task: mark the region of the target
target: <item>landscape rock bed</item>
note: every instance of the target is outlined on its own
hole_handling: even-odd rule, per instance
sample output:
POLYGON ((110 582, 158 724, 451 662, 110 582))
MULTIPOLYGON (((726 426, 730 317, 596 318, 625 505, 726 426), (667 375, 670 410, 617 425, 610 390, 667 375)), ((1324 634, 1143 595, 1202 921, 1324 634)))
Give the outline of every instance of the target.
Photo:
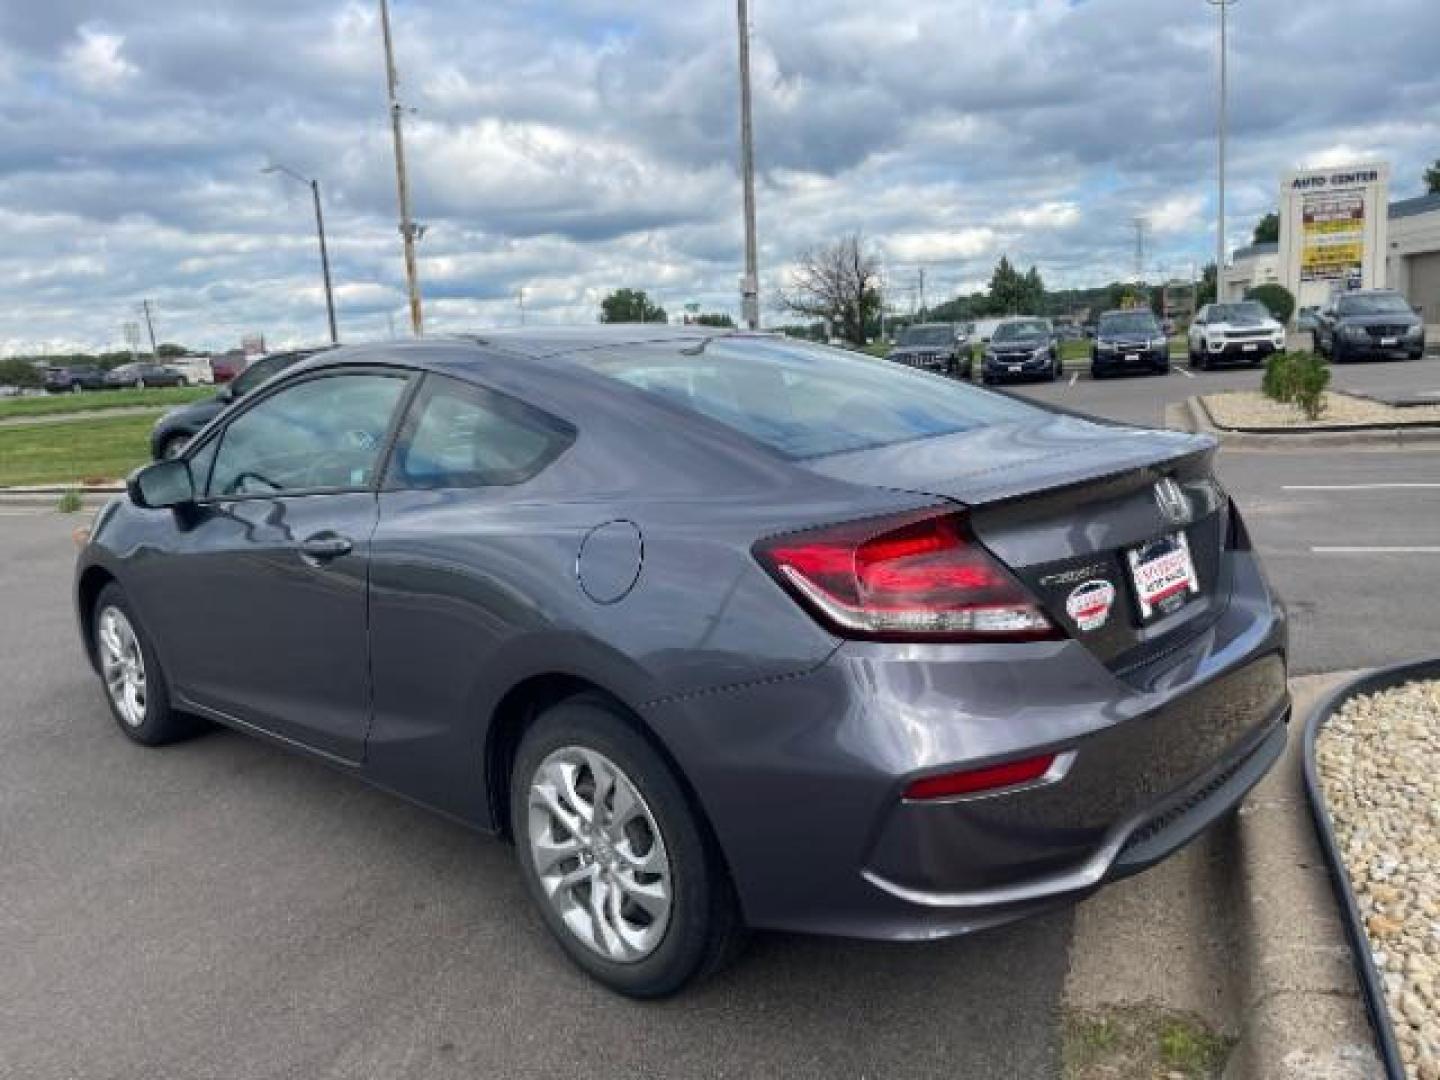
POLYGON ((1440 1080, 1440 681, 1424 680, 1348 700, 1323 728, 1316 743, 1316 766, 1339 852, 1344 861, 1384 992, 1390 1017, 1408 1076, 1420 1080, 1440 1080))
POLYGON ((1418 424, 1440 425, 1440 404, 1402 407, 1392 406, 1379 401, 1331 391, 1325 394, 1327 407, 1319 420, 1311 422, 1293 405, 1276 402, 1256 390, 1203 395, 1202 399, 1215 424, 1221 428, 1254 429, 1293 428, 1297 430, 1322 430, 1333 427, 1390 425, 1399 426, 1418 424))

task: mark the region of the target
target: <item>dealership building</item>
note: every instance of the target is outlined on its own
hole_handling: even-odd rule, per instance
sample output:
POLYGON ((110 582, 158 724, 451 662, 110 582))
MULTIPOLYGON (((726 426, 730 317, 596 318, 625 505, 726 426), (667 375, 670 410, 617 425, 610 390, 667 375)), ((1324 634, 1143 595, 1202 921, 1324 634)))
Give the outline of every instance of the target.
POLYGON ((1321 305, 1336 291, 1353 288, 1395 288, 1420 310, 1427 324, 1440 324, 1440 194, 1388 202, 1388 165, 1369 164, 1302 171, 1286 175, 1281 186, 1279 242, 1250 245, 1236 250, 1220 277, 1220 298, 1228 300, 1241 299, 1249 288, 1268 283, 1284 285, 1296 298, 1298 306, 1321 305))

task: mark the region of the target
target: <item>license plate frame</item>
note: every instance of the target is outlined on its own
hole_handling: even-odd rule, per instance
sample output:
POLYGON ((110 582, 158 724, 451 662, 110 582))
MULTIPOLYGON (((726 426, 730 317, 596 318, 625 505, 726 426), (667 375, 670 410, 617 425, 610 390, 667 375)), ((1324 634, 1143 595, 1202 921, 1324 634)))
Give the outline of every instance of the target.
POLYGON ((1179 610, 1200 594, 1201 586, 1186 532, 1178 529, 1126 550, 1126 559, 1132 590, 1141 624, 1145 625, 1179 610))
POLYGON ((1257 351, 1259 347, 1257 343, 1246 343, 1242 345, 1242 351, 1248 353, 1257 351))
POLYGON ((1382 337, 1380 340, 1380 345, 1385 348, 1396 348, 1399 344, 1399 339, 1395 337, 1382 337))
POLYGON ((1140 355, 1137 353, 1128 353, 1123 356, 1124 363, 1133 364, 1139 363, 1140 359, 1140 355))

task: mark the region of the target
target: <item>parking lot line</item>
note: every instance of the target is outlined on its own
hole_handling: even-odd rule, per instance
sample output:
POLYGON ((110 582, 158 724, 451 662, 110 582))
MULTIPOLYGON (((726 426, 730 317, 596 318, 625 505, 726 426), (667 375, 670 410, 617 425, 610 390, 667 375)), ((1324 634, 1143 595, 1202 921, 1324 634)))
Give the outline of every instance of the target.
POLYGON ((1181 365, 1175 365, 1175 370, 1184 376, 1193 379, 1197 377, 1185 366, 1181 365))
POLYGON ((1282 491, 1304 491, 1327 492, 1408 489, 1440 489, 1440 482, 1379 482, 1370 484, 1298 485, 1283 485, 1282 491))
POLYGON ((1072 387, 1075 385, 1078 380, 1079 376, 1079 372, 1077 371, 1071 375, 1068 385, 1072 387))
POLYGON ((1310 552, 1320 554, 1440 554, 1440 546, 1312 546, 1310 552))

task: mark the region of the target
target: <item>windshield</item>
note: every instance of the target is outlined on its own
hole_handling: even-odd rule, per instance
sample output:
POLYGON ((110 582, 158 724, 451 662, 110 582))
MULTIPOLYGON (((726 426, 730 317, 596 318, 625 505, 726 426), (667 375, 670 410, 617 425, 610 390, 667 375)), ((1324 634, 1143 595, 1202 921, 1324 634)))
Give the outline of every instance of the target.
POLYGON ((955 433, 1042 416, 1033 406, 953 381, 857 355, 798 342, 749 338, 714 339, 697 355, 687 355, 683 346, 636 346, 572 354, 570 360, 657 398, 725 425, 793 459, 803 459, 955 433))
POLYGON ((1152 313, 1148 311, 1138 310, 1102 314, 1097 330, 1102 334, 1132 333, 1137 334, 1159 334, 1159 327, 1152 313))
POLYGON ((1348 295, 1341 298, 1338 305, 1338 314, 1347 315, 1411 314, 1412 310, 1404 298, 1397 294, 1348 295))
POLYGON ((1025 320, 1002 324, 995 330, 992 340, 996 342, 1034 338, 1044 336, 1048 333, 1048 327, 1046 323, 1040 320, 1025 320))
POLYGON ((948 345, 954 342, 954 330, 948 325, 925 325, 909 327, 902 331, 898 343, 903 346, 913 346, 918 345, 935 346, 948 345))
POLYGON ((1242 322, 1269 319, 1269 311, 1257 302, 1218 304, 1211 308, 1210 321, 1215 322, 1242 322))

